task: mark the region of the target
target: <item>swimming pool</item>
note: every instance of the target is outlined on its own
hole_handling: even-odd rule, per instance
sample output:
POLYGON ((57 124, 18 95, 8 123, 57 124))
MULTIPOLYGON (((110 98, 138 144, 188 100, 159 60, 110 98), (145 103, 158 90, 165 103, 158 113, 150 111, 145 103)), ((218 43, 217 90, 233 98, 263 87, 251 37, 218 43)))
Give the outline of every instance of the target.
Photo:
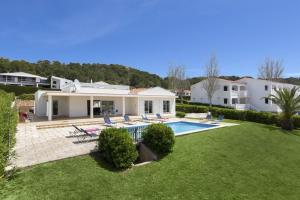
POLYGON ((188 134, 189 133, 196 132, 211 128, 216 127, 219 125, 206 124, 202 123, 190 122, 180 121, 178 122, 170 122, 164 123, 168 126, 173 130, 175 135, 177 136, 178 135, 188 134))
MULTIPOLYGON (((180 121, 176 121, 178 122, 163 122, 172 129, 176 137, 177 136, 206 130, 220 126, 216 124, 208 124, 192 122, 180 121)), ((133 140, 138 141, 141 139, 141 135, 143 131, 149 124, 144 124, 146 125, 133 125, 125 127, 127 129, 128 129, 129 134, 132 136, 133 140)))

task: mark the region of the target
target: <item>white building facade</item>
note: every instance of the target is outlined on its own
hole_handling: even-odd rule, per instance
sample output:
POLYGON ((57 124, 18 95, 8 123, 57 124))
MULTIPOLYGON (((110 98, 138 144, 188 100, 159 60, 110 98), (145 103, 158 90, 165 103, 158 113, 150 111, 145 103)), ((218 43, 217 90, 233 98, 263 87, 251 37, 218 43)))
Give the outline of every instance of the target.
POLYGON ((165 116, 175 116, 176 99, 176 95, 169 91, 159 87, 144 89, 140 89, 130 90, 129 86, 121 85, 112 85, 100 82, 98 83, 81 83, 76 80, 67 85, 60 91, 42 91, 40 90, 35 93, 35 114, 40 117, 47 116, 48 120, 58 117, 91 117, 89 118, 100 117, 105 115, 116 116, 122 116, 126 114, 131 115, 136 115, 147 114, 152 115, 159 113, 165 116))
MULTIPOLYGON (((243 78, 236 81, 232 81, 221 79, 217 79, 217 89, 214 95, 212 100, 212 104, 217 105, 232 107, 239 110, 252 110, 274 112, 281 112, 280 108, 267 98, 271 94, 275 94, 275 88, 279 89, 288 88, 290 89, 296 85, 274 82, 264 80, 249 78, 243 78)), ((203 87, 204 80, 191 86, 191 102, 209 103, 206 92, 203 87)))
POLYGON ((15 72, 11 73, 0 73, 0 84, 9 85, 28 86, 33 86, 37 87, 40 85, 49 85, 48 81, 47 83, 47 78, 31 74, 23 72, 15 72))
POLYGON ((68 84, 72 82, 71 80, 55 76, 51 76, 50 85, 51 88, 54 89, 59 89, 59 90, 63 88, 68 84))

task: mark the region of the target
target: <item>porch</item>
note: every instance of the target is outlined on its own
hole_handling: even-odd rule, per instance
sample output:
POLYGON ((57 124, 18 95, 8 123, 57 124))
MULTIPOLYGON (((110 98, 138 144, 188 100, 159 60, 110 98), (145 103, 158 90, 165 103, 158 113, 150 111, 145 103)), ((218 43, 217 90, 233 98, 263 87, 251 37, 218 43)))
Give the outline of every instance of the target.
POLYGON ((136 116, 143 114, 155 115, 157 113, 164 115, 171 116, 175 116, 175 97, 150 96, 128 95, 117 95, 95 94, 62 93, 53 93, 49 92, 42 96, 42 100, 38 100, 36 104, 36 115, 40 117, 46 116, 48 121, 52 121, 54 119, 86 118, 94 119, 95 118, 100 118, 106 115, 114 117, 120 117, 125 115, 136 116))

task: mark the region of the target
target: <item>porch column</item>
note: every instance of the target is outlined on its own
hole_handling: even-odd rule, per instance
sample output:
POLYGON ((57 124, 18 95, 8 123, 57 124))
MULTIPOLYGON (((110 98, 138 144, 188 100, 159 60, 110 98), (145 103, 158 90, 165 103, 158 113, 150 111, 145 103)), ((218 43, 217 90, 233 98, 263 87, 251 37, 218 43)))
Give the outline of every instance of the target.
POLYGON ((94 117, 93 108, 93 96, 90 96, 90 118, 93 118, 94 117))
POLYGON ((172 114, 175 115, 176 115, 176 97, 173 99, 172 112, 173 110, 172 114))
POLYGON ((52 119, 52 109, 53 111, 52 107, 53 105, 52 96, 50 96, 52 95, 48 96, 48 121, 51 121, 52 119))
POLYGON ((137 115, 140 115, 140 100, 138 96, 137 99, 137 115))
POLYGON ((123 95, 122 100, 122 115, 124 116, 126 111, 125 110, 125 98, 123 95))

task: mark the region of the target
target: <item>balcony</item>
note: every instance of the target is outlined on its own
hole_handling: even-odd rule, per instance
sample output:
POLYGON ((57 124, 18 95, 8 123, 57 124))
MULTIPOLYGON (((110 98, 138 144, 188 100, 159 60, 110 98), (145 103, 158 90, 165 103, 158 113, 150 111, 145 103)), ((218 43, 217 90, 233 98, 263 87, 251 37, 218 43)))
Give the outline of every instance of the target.
POLYGON ((36 82, 34 81, 19 81, 9 80, 8 78, 8 80, 0 78, 0 83, 2 84, 17 85, 36 85, 36 82))
POLYGON ((250 110, 251 106, 248 104, 233 104, 232 107, 237 110, 250 110))
POLYGON ((243 90, 239 91, 231 91, 231 96, 234 97, 247 97, 248 95, 248 91, 246 90, 243 90))

